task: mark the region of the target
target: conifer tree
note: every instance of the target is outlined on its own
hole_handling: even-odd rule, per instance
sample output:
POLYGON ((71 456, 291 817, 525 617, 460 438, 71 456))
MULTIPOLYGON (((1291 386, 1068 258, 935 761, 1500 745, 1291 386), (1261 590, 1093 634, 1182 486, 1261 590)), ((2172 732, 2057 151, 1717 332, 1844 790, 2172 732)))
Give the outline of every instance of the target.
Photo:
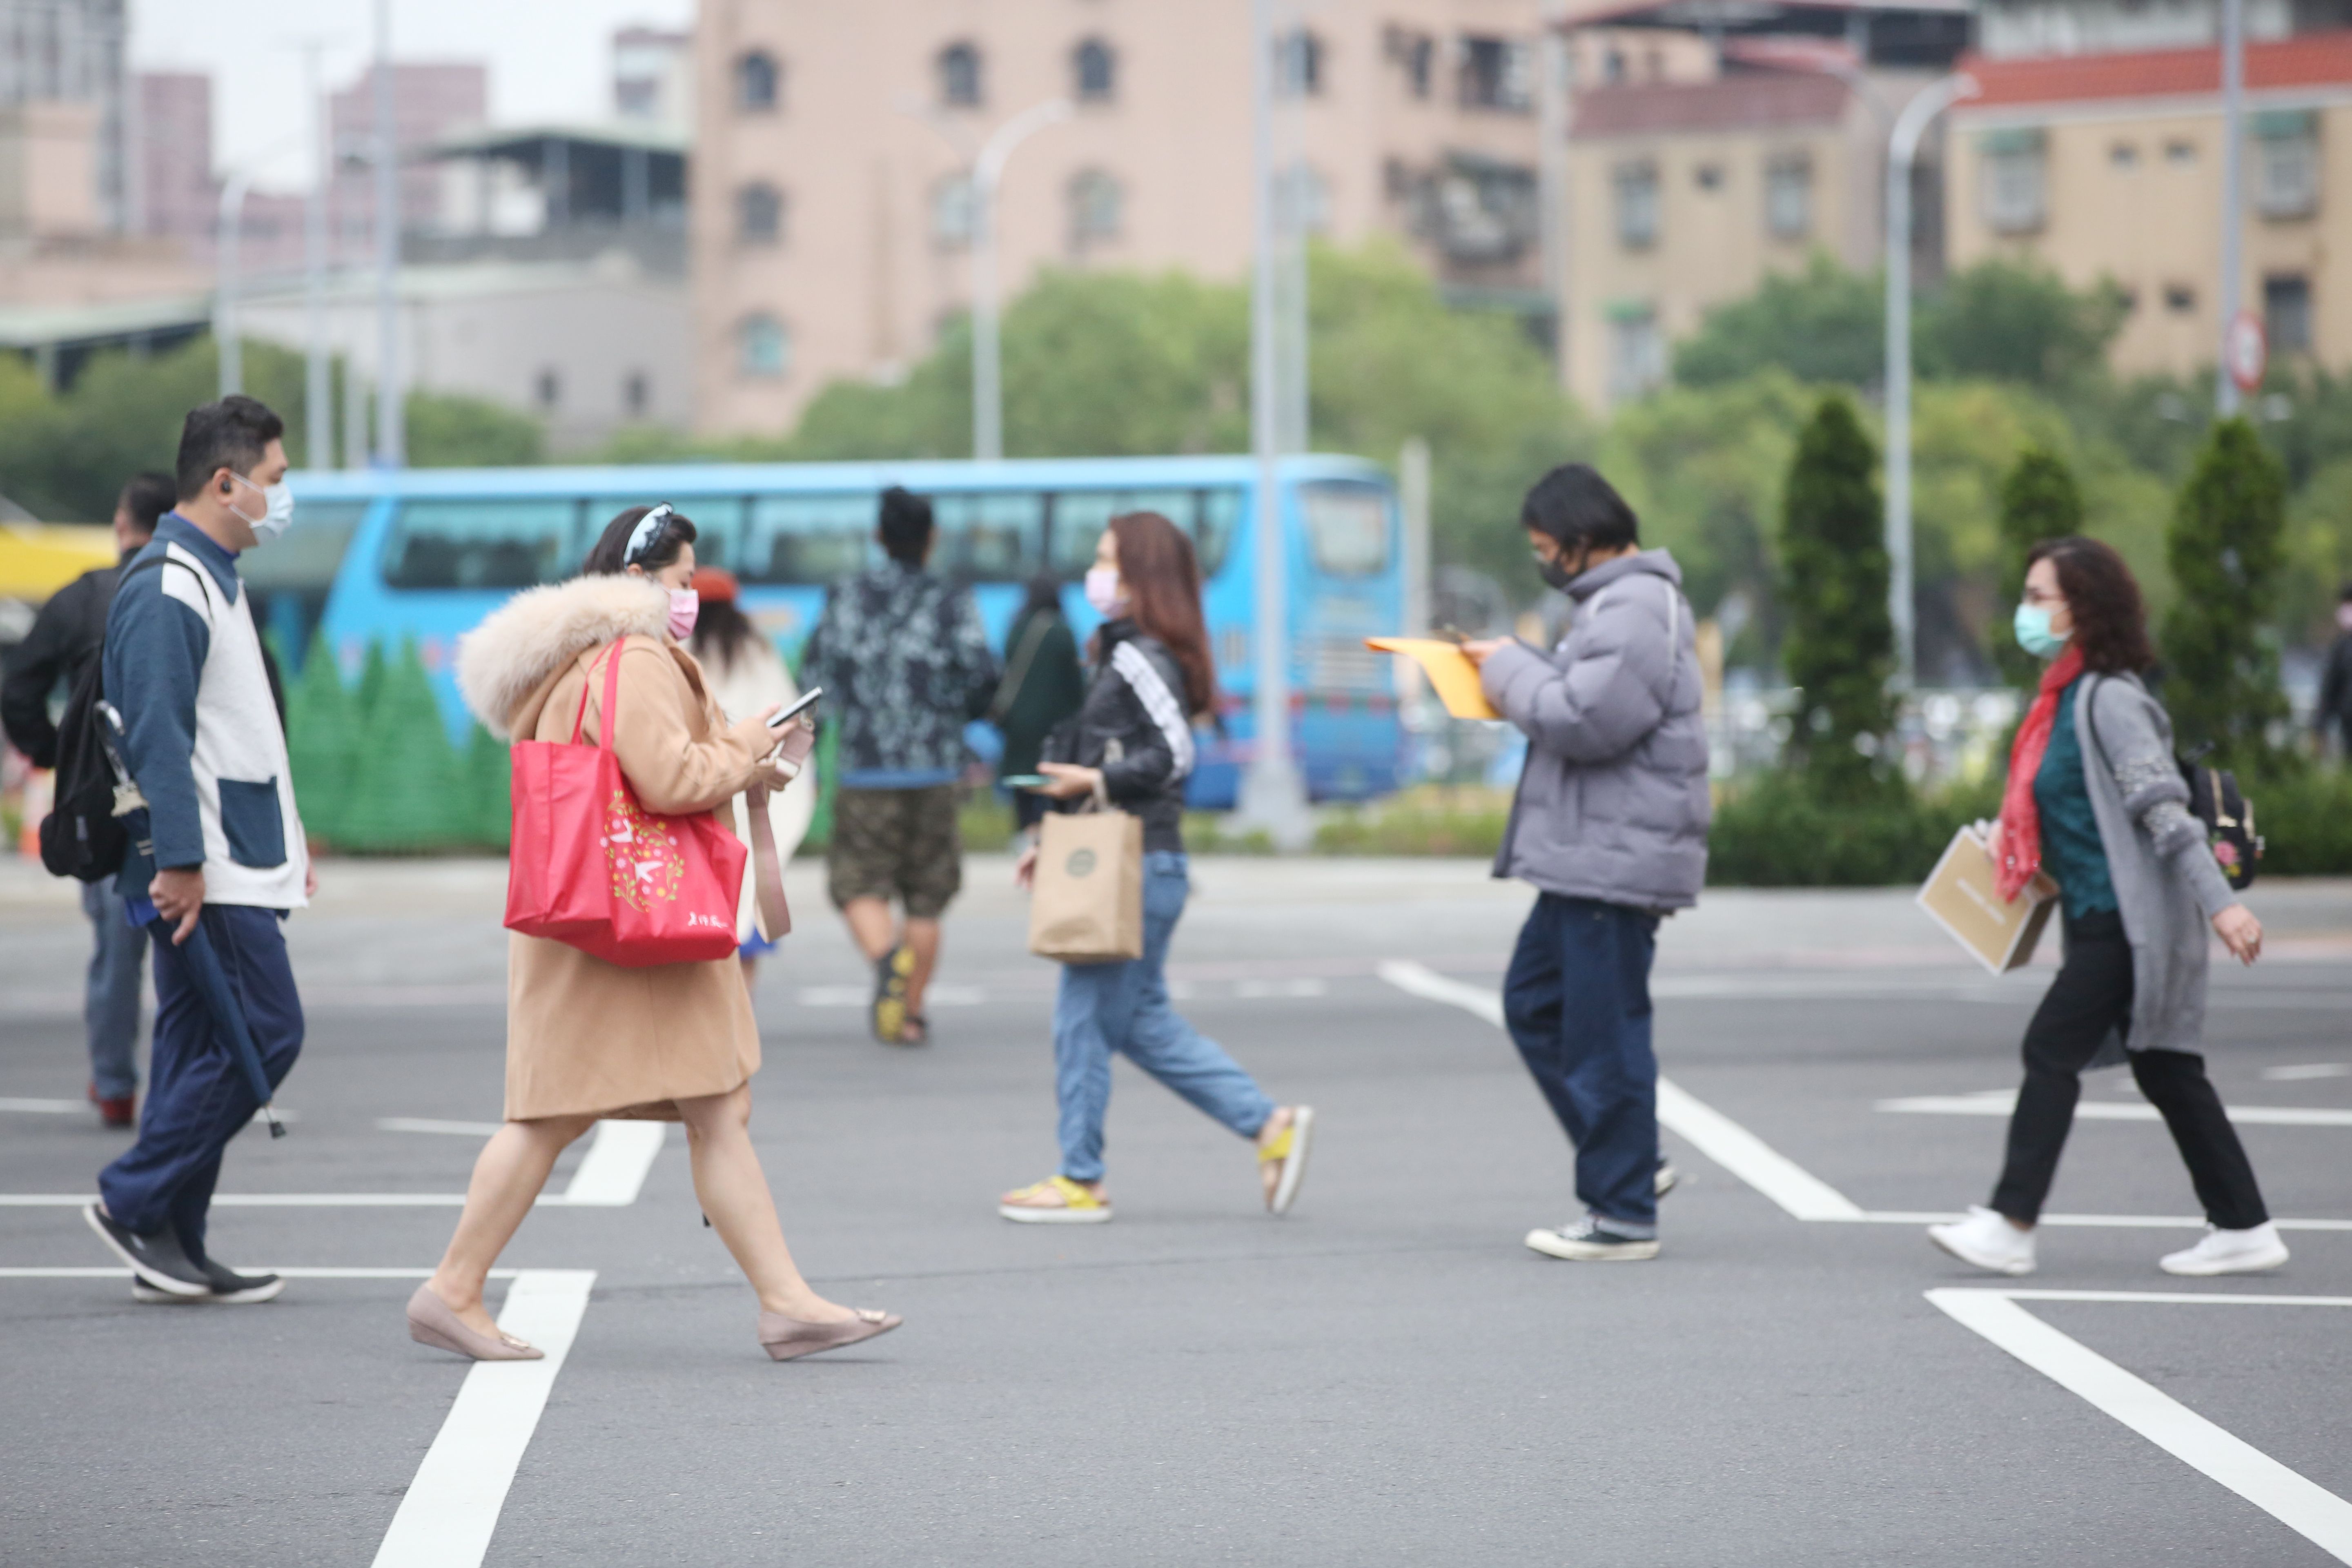
POLYGON ((1891 766, 1895 709, 1886 685, 1895 665, 1881 498, 1873 476, 1876 455, 1850 399, 1835 394, 1823 398, 1801 435, 1785 489, 1781 541, 1788 628, 1783 647, 1787 674, 1800 692, 1790 747, 1811 785, 1822 798, 1850 803, 1901 787, 1901 774, 1891 766))
POLYGON ((472 826, 460 763, 414 642, 404 638, 398 658, 390 660, 372 652, 372 659, 382 670, 379 691, 366 716, 345 815, 345 832, 351 847, 363 851, 410 852, 445 847, 465 841, 472 826))
POLYGON ((359 738, 355 699, 342 682, 335 659, 321 637, 314 638, 288 700, 287 729, 290 767, 299 813, 308 835, 331 844, 341 844, 356 745, 359 738))
POLYGON ((2043 448, 2031 447, 2021 453, 2004 479, 2000 489, 1999 523, 2001 547, 2000 617, 1989 633, 1998 666, 2012 685, 2030 689, 2038 684, 2042 665, 2016 644, 2007 617, 2021 595, 2028 552, 2042 541, 2078 534, 2083 531, 2084 505, 2073 473, 2060 458, 2043 448))
POLYGON ((2293 753, 2272 745, 2268 731, 2290 713, 2280 682, 2277 650, 2265 634, 2276 605, 2278 574, 2284 560, 2285 472, 2242 417, 2217 422, 2179 497, 2167 539, 2168 562, 2179 595, 2162 628, 2161 644, 2168 674, 2165 695, 2183 752, 2195 755, 2207 747, 2211 763, 2254 773, 2293 767, 2293 753))
POLYGON ((510 755, 509 747, 477 722, 472 728, 463 763, 463 795, 468 820, 467 840, 473 845, 504 851, 510 842, 511 824, 510 788, 510 755))

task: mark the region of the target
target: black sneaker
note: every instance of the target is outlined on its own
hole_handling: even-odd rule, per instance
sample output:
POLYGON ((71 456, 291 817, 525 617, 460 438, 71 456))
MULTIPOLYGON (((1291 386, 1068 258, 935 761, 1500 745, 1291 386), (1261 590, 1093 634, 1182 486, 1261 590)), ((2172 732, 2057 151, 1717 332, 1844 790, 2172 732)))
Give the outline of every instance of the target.
POLYGON ((275 1274, 242 1275, 209 1258, 200 1267, 212 1284, 207 1294, 194 1297, 164 1292, 134 1277, 132 1287, 133 1300, 148 1304, 249 1304, 271 1300, 283 1291, 285 1280, 275 1274))
POLYGON ((1658 1256, 1661 1246, 1655 1237, 1643 1238, 1623 1236, 1609 1228, 1605 1223, 1590 1215, 1559 1229, 1536 1229, 1526 1235, 1525 1246, 1551 1258, 1575 1261, 1627 1261, 1653 1259, 1658 1256))
POLYGON ((212 1294, 215 1287, 206 1273, 186 1257, 175 1233, 168 1227, 145 1236, 132 1231, 106 1215, 96 1203, 84 1207, 85 1220, 106 1245, 131 1268, 136 1279, 163 1293, 195 1299, 212 1294))

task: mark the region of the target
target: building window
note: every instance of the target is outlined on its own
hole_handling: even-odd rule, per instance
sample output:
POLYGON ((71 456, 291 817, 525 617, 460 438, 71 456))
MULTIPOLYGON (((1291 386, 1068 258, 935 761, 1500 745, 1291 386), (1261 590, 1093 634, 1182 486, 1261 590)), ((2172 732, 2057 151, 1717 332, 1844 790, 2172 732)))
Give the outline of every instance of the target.
POLYGON ((2111 166, 2119 171, 2128 171, 2136 168, 2139 161, 2139 153, 2136 144, 2128 142, 2116 142, 2110 147, 2109 153, 2111 166))
POLYGON ((960 173, 942 177, 932 186, 930 199, 930 224, 933 241, 941 249, 961 249, 969 247, 974 237, 977 213, 973 186, 970 175, 960 173))
POLYGON ((739 111, 746 113, 774 112, 780 106, 782 92, 782 71, 775 58, 762 50, 751 50, 739 57, 734 67, 735 99, 739 111))
POLYGON ((559 406, 561 400, 561 379, 559 372, 553 367, 541 368, 535 378, 534 394, 536 404, 541 409, 551 412, 559 406))
POLYGON ((945 106, 956 108, 977 108, 983 102, 982 58, 973 44, 959 41, 941 49, 937 58, 940 100, 945 106))
POLYGON ((1077 45, 1072 55, 1075 96, 1082 102, 1108 102, 1115 97, 1117 58, 1110 47, 1100 39, 1088 38, 1077 45))
POLYGON ((2256 210, 2266 219, 2306 218, 2316 212, 2319 199, 2319 158, 2315 111, 2268 111, 2252 116, 2254 140, 2253 181, 2256 210))
POLYGON ((736 331, 738 373, 751 379, 780 379, 788 373, 791 355, 791 338, 788 329, 775 316, 763 312, 755 312, 740 320, 736 331))
POLYGON ((2040 130, 2008 130, 1990 133, 1981 139, 1983 218, 1991 227, 2000 233, 2025 233, 2040 229, 2047 219, 2044 136, 2040 130))
POLYGON ((1328 180, 1314 167, 1300 163, 1276 174, 1276 195, 1285 226, 1294 233, 1328 234, 1331 221, 1331 196, 1328 180))
POLYGON ((1428 100, 1432 92, 1435 40, 1428 34, 1391 26, 1383 34, 1384 57, 1400 69, 1408 94, 1415 100, 1428 100))
POLYGON ((1325 44, 1313 31, 1302 28, 1288 33, 1277 41, 1276 84, 1284 97, 1318 97, 1325 88, 1325 44))
POLYGON ((783 237, 785 202, 782 193, 765 182, 756 182, 740 186, 736 195, 738 243, 747 247, 772 247, 780 244, 783 237))
POLYGON ((623 388, 623 404, 630 418, 644 418, 650 410, 650 377, 644 371, 633 371, 625 377, 623 388))
POLYGON ((1087 170, 1074 176, 1067 190, 1071 249, 1080 252, 1118 237, 1122 226, 1123 192, 1119 183, 1109 174, 1097 170, 1087 170))
POLYGON ((2195 310, 2197 303, 2196 290, 2193 286, 2183 283, 2168 284, 2163 289, 2164 303, 2167 310, 2174 314, 2186 314, 2195 310))
POLYGON ((1460 39, 1458 75, 1459 102, 1463 108, 1509 112, 1528 112, 1533 107, 1534 89, 1533 47, 1525 41, 1495 37, 1465 36, 1460 39))
POLYGON ((2177 166, 2187 166, 2195 163, 2198 152, 2193 142, 2183 140, 2176 140, 2167 142, 2164 151, 2165 158, 2168 163, 2177 166))
POLYGON ((1791 241, 1806 238, 1812 230, 1812 172, 1809 160, 1800 156, 1776 158, 1767 164, 1765 185, 1765 218, 1768 231, 1776 240, 1791 241))
POLYGON ((1614 308, 1610 314, 1610 395, 1614 401, 1635 399, 1663 383, 1665 371, 1664 346, 1654 310, 1646 305, 1614 308))
POLYGON ((1625 55, 1622 48, 1612 47, 1607 50, 1603 59, 1602 73, 1604 81, 1612 85, 1622 83, 1627 77, 1627 62, 1625 55))
POLYGON ((1617 231, 1621 245, 1627 249, 1647 249, 1658 241, 1660 226, 1660 203, 1658 177, 1654 164, 1643 163, 1620 166, 1613 178, 1617 231))
POLYGON ((2312 299, 2309 280, 2305 275, 2273 275, 2263 280, 2264 323, 2268 345, 2273 353, 2308 353, 2313 348, 2312 299))
POLYGON ((1697 166, 1694 173, 1695 183, 1699 189, 1711 192, 1720 189, 1724 183, 1725 172, 1721 163, 1705 163, 1697 166))

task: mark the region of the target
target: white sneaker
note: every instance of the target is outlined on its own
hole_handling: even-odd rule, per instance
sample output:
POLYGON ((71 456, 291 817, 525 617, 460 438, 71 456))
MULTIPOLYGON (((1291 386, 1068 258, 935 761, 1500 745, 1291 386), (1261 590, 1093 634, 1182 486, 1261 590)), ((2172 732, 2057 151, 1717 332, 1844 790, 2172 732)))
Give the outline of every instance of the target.
POLYGON ((1981 1269, 2013 1277, 2024 1276, 2035 1271, 2035 1237, 2031 1230, 2020 1230, 2004 1216, 1980 1205, 1970 1205, 1967 1217, 1959 1221, 1931 1226, 1927 1230, 1931 1242, 1949 1255, 1981 1269))
POLYGON ((2290 1252, 2279 1237, 2274 1225, 2269 1222, 2249 1229, 2231 1230, 2210 1226, 2202 1238, 2192 1247, 2163 1257, 2159 1262, 2163 1270, 2173 1275, 2205 1277, 2261 1271, 2277 1268, 2288 1260, 2290 1252))

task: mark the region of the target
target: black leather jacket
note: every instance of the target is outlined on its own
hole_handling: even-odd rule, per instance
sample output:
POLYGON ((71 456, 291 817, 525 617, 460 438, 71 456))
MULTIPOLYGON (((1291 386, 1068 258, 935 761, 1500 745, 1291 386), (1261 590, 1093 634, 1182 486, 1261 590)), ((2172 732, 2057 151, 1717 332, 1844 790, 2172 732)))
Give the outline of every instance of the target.
MULTIPOLYGON (((1045 745, 1045 760, 1101 769, 1108 804, 1143 819, 1146 851, 1182 852, 1181 821, 1185 785, 1196 760, 1195 742, 1183 699, 1184 685, 1180 666, 1163 644, 1142 633, 1131 618, 1105 623, 1096 640, 1090 682, 1079 711, 1055 731, 1045 745)), ((1084 798, 1058 805, 1064 812, 1084 809, 1084 798)))

